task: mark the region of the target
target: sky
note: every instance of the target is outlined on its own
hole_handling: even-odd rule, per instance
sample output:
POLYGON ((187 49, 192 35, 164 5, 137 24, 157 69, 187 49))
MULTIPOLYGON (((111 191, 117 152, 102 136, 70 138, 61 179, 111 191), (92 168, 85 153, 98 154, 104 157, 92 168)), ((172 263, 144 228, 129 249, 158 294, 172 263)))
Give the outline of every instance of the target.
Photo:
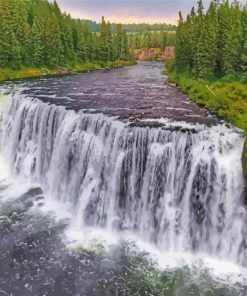
MULTIPOLYGON (((109 0, 111 1, 103 0, 56 0, 62 10, 71 14, 74 18, 89 19, 100 22, 102 15, 111 22, 132 23, 139 23, 143 22, 152 24, 153 23, 166 23, 177 24, 178 14, 179 9, 185 15, 190 11, 193 5, 196 6, 197 0, 134 0, 130 1, 122 0, 109 0)), ((206 8, 211 0, 204 0, 204 5, 206 8)))

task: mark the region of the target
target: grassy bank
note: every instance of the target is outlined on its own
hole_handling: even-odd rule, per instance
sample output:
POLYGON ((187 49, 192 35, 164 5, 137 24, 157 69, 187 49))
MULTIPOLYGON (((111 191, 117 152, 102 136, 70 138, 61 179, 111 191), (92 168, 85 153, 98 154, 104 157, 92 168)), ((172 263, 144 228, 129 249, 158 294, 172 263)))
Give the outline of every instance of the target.
POLYGON ((81 64, 68 65, 65 67, 57 67, 53 69, 43 68, 22 67, 17 70, 12 70, 8 68, 0 68, 0 81, 11 80, 23 78, 37 77, 47 75, 57 75, 75 73, 82 73, 96 70, 105 69, 111 69, 126 66, 132 65, 136 62, 130 61, 112 61, 108 62, 100 61, 95 62, 88 62, 81 64))
MULTIPOLYGON (((178 73, 172 68, 174 67, 168 65, 168 75, 170 83, 175 83, 183 92, 187 94, 189 98, 196 102, 199 105, 204 107, 214 114, 221 118, 244 130, 247 137, 247 75, 237 76, 227 76, 220 78, 213 78, 209 80, 196 79, 193 75, 186 73, 178 73)), ((246 140, 244 151, 243 158, 244 170, 247 179, 247 142, 246 140)))

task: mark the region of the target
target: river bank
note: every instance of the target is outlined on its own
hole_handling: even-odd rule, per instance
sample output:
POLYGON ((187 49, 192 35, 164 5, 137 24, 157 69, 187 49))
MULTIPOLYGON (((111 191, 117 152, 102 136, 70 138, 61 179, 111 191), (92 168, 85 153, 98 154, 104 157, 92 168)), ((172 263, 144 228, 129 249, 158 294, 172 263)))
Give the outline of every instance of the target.
POLYGON ((65 67, 58 67, 51 69, 43 67, 39 68, 29 67, 22 67, 18 70, 14 70, 7 68, 0 68, 0 81, 12 80, 24 78, 30 78, 44 76, 50 76, 67 74, 76 73, 82 73, 105 69, 111 69, 118 68, 126 66, 134 65, 136 61, 124 61, 118 60, 120 61, 107 61, 109 62, 102 61, 92 62, 88 62, 81 64, 69 65, 65 67))
MULTIPOLYGON (((209 81, 201 79, 197 79, 191 75, 186 73, 176 73, 168 63, 167 67, 168 81, 175 84, 183 92, 188 95, 188 97, 200 106, 204 107, 212 113, 220 118, 229 122, 245 131, 245 135, 247 136, 247 83, 246 78, 235 76, 227 76, 209 81)), ((246 180, 247 178, 247 142, 246 140, 243 155, 243 164, 246 180)))

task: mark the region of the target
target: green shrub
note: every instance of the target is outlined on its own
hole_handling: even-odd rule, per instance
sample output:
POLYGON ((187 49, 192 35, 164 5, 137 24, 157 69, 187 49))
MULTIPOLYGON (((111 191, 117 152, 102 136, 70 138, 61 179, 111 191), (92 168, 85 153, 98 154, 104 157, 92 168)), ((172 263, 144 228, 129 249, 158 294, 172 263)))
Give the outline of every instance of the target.
POLYGON ((247 73, 245 74, 243 74, 240 79, 240 82, 244 84, 247 84, 247 73))

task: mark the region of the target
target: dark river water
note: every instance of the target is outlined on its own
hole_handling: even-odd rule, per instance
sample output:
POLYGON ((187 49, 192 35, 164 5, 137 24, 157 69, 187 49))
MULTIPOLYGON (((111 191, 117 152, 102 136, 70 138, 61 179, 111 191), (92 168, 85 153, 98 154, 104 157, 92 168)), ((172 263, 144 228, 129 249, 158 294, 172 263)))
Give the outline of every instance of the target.
POLYGON ((243 132, 222 122, 192 102, 175 88, 165 83, 164 64, 154 62, 142 62, 134 66, 113 70, 57 77, 20 80, 0 84, 0 295, 17 296, 178 296, 247 296, 247 258, 246 211, 243 201, 243 190, 244 186, 241 157, 244 140, 243 132))
MULTIPOLYGON (((116 115, 123 119, 127 119, 134 115, 141 119, 150 118, 158 118, 162 117, 186 122, 211 124, 217 122, 216 118, 211 117, 208 112, 191 101, 175 87, 165 84, 166 78, 164 64, 156 62, 140 62, 134 66, 121 68, 114 70, 104 70, 83 74, 68 75, 54 78, 32 79, 19 81, 20 86, 26 88, 21 92, 33 97, 38 98, 45 102, 62 105, 69 109, 78 110, 83 109, 98 112, 102 112, 109 115, 116 115)), ((16 86, 16 81, 13 85, 16 86)))

